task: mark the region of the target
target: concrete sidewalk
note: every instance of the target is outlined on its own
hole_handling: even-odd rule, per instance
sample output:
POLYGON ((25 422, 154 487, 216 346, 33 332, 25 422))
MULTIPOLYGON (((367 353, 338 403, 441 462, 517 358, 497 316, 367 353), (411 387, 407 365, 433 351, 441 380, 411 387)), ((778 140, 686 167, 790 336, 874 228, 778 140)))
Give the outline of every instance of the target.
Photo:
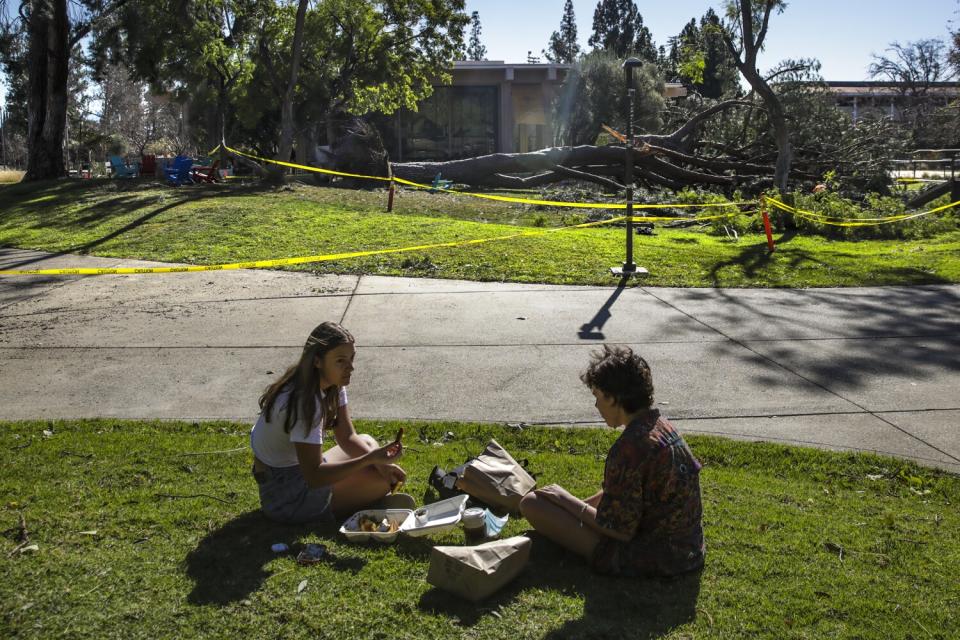
MULTIPOLYGON (((4 419, 97 417, 254 420, 259 394, 296 357, 309 331, 321 320, 340 320, 358 337, 357 369, 350 390, 352 415, 369 419, 436 419, 587 425, 599 424, 590 392, 577 380, 591 350, 603 342, 630 344, 648 359, 654 371, 658 406, 686 432, 885 453, 960 472, 960 286, 779 290, 568 287, 373 277, 323 276, 271 271, 244 271, 129 276, 0 278, 0 400, 4 419)), ((0 267, 141 266, 155 263, 0 249, 0 267)))

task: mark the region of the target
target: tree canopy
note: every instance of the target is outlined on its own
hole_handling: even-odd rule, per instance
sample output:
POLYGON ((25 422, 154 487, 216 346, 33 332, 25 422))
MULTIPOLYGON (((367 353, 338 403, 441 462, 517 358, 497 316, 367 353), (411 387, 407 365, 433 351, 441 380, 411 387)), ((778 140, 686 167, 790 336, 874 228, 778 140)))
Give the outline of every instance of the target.
POLYGON ((669 52, 664 70, 670 79, 681 81, 688 88, 707 98, 717 99, 724 95, 732 95, 739 91, 739 74, 731 54, 725 45, 719 18, 711 7, 698 21, 691 19, 676 37, 671 39, 669 52))
POLYGON ((645 25, 636 4, 633 0, 600 0, 595 8, 592 27, 593 31, 588 43, 591 47, 612 52, 617 58, 624 58, 630 55, 634 55, 646 61, 655 63, 657 59, 657 50, 650 31, 645 25))
POLYGON ((873 54, 873 60, 867 71, 872 78, 881 78, 900 84, 904 93, 913 96, 923 95, 937 82, 948 80, 954 76, 948 60, 948 49, 941 39, 931 38, 908 43, 904 45, 894 41, 886 50, 888 55, 873 54))
MULTIPOLYGON (((556 109, 559 138, 562 143, 570 145, 595 144, 604 124, 624 132, 628 108, 625 78, 621 60, 611 51, 598 50, 581 57, 567 76, 556 109)), ((662 80, 654 64, 647 63, 634 72, 636 93, 634 112, 634 127, 637 132, 657 132, 662 124, 661 115, 664 105, 662 80)))
POLYGON ((485 60, 487 53, 486 47, 481 43, 480 36, 482 29, 478 11, 472 11, 470 19, 470 37, 466 52, 467 59, 476 61, 485 60))
MULTIPOLYGON (((137 75, 157 88, 191 100, 197 128, 211 146, 219 141, 222 133, 239 144, 249 144, 263 153, 273 155, 280 137, 281 107, 290 76, 298 5, 264 0, 184 0, 160 0, 128 6, 109 27, 99 34, 97 49, 101 59, 127 60, 137 75), (178 46, 170 47, 169 33, 182 34, 178 46)), ((302 38, 302 58, 292 97, 295 128, 301 137, 318 142, 328 139, 344 114, 362 114, 374 111, 390 113, 401 107, 412 108, 432 91, 432 81, 448 78, 452 60, 461 51, 464 27, 470 19, 463 11, 464 0, 326 0, 306 8, 302 38)))
POLYGON ((543 50, 544 57, 551 62, 564 63, 574 63, 580 54, 580 46, 577 40, 577 29, 575 15, 572 0, 566 0, 564 7, 559 31, 555 31, 551 34, 547 50, 543 50))

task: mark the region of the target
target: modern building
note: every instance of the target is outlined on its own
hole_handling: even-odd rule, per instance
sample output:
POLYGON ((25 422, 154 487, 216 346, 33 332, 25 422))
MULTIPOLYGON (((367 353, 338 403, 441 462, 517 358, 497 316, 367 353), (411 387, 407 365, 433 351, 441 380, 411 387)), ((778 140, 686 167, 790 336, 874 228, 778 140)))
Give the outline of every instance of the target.
MULTIPOLYGON (((398 163, 422 160, 441 161, 498 153, 526 152, 553 146, 554 124, 551 117, 551 106, 571 68, 569 64, 509 64, 502 61, 456 61, 453 68, 451 85, 435 86, 433 95, 420 103, 418 111, 401 110, 377 122, 390 158, 398 163)), ((682 85, 669 84, 666 90, 667 97, 686 95, 682 85)))
POLYGON ((945 106, 960 98, 960 84, 952 82, 934 82, 921 95, 912 95, 904 83, 884 81, 826 81, 827 89, 834 97, 836 106, 849 114, 855 123, 868 115, 886 117, 896 121, 904 121, 906 109, 922 101, 935 107, 945 106))

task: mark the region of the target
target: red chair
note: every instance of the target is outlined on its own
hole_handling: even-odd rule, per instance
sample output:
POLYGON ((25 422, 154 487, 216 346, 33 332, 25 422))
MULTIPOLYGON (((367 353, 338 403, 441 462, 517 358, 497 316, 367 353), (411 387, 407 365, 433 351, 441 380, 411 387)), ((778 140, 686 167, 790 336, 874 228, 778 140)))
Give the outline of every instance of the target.
POLYGON ((140 170, 140 176, 156 176, 156 155, 144 155, 141 157, 140 170))
POLYGON ((194 167, 192 171, 195 182, 211 183, 218 182, 219 177, 218 170, 219 160, 215 160, 210 167, 194 167))

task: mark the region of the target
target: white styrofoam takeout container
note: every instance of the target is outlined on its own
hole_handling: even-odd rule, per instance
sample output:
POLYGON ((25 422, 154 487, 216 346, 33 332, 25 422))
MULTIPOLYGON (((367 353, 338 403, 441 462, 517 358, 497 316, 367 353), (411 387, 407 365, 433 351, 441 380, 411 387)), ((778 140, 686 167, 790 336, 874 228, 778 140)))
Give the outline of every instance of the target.
POLYGON ((400 532, 413 537, 437 534, 452 530, 459 524, 469 496, 465 494, 432 503, 414 511, 400 526, 400 532), (426 518, 417 518, 422 511, 426 518))
POLYGON ((370 509, 357 512, 344 522, 339 531, 351 542, 360 542, 372 539, 382 543, 390 543, 395 541, 400 531, 399 527, 410 517, 412 517, 413 511, 406 509, 370 509), (359 519, 365 515, 381 523, 386 518, 391 524, 395 523, 398 527, 397 531, 387 532, 372 531, 372 532, 359 530, 359 519))
POLYGON ((373 539, 382 543, 393 543, 400 533, 414 537, 443 533, 451 530, 459 524, 469 496, 465 494, 426 505, 416 510, 402 509, 369 509, 356 512, 340 526, 340 531, 350 542, 361 542, 373 539), (386 518, 389 522, 398 524, 398 530, 393 532, 359 531, 359 519, 365 515, 379 522, 386 518), (421 512, 425 517, 417 518, 416 514, 421 512))

